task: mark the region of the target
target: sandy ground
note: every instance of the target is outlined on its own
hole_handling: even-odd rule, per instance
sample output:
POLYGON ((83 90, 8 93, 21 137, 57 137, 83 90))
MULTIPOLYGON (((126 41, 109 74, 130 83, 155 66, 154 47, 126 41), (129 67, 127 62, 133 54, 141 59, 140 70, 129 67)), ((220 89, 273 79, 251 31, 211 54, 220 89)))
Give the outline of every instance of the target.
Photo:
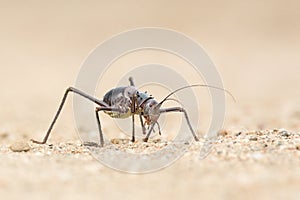
MULTIPOLYGON (((300 26, 299 2, 295 1, 268 0, 270 1, 213 1, 209 3, 205 1, 151 1, 143 3, 138 1, 106 2, 53 1, 46 3, 35 1, 0 1, 0 92, 0 193, 1 199, 79 199, 86 197, 93 199, 186 199, 300 199, 300 193, 300 140, 299 129, 300 111, 299 102, 300 26), (143 26, 155 26, 177 30, 192 37, 202 45, 218 67, 223 79, 225 87, 233 93, 238 102, 228 101, 226 119, 224 126, 228 133, 219 136, 211 153, 204 159, 199 159, 199 144, 193 143, 186 154, 172 165, 155 173, 136 175, 118 172, 104 166, 94 159, 80 143, 73 119, 71 99, 67 104, 47 145, 38 145, 30 143, 30 150, 26 152, 12 152, 10 146, 17 141, 28 141, 32 138, 41 139, 53 116, 64 91, 68 86, 73 85, 82 62, 94 47, 109 37, 125 30, 143 26)), ((104 131, 111 129, 104 126, 104 131)))

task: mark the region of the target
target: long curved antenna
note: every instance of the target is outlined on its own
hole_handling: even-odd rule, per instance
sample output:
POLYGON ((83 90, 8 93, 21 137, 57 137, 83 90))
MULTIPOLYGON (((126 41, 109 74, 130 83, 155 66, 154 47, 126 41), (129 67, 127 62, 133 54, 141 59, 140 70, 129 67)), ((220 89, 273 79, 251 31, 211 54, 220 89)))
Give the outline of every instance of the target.
POLYGON ((178 100, 174 98, 168 98, 164 101, 168 101, 168 100, 177 102, 178 103, 182 106, 184 105, 178 100))
POLYGON ((201 84, 194 84, 196 85, 191 85, 182 87, 175 90, 166 96, 157 106, 159 107, 161 106, 163 102, 165 102, 168 98, 169 97, 175 93, 184 89, 194 87, 206 87, 215 89, 223 91, 230 95, 234 101, 236 101, 234 97, 228 90, 218 87, 209 85, 201 84))

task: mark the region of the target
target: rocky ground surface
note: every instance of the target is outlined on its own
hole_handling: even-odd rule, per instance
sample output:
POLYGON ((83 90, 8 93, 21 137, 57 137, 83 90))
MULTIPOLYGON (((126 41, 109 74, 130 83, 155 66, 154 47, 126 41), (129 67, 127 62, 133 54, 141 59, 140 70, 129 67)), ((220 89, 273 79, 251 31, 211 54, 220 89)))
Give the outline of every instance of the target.
MULTIPOLYGON (((1 134, 2 141, 8 141, 0 146, 0 193, 8 198, 17 198, 21 192, 24 198, 36 199, 65 198, 79 199, 83 197, 90 197, 95 199, 105 197, 129 199, 134 198, 152 199, 158 197, 163 198, 172 197, 176 199, 182 198, 205 199, 234 199, 238 198, 249 199, 257 198, 272 199, 300 199, 300 175, 300 133, 281 129, 247 132, 233 132, 225 130, 220 131, 218 137, 214 142, 210 153, 205 158, 199 156, 205 140, 188 145, 188 149, 184 156, 167 168, 152 173, 136 175, 116 171, 105 166, 96 160, 90 151, 79 141, 73 141, 41 145, 32 143, 25 139, 20 141, 9 141, 5 132, 1 134), (173 192, 169 189, 172 184, 173 192), (15 193, 16 188, 19 193, 15 193)), ((125 139, 112 139, 112 144, 104 146, 107 148, 113 146, 121 151, 146 155, 162 149, 170 145, 171 141, 153 140, 147 143, 139 141, 133 143, 125 139)))

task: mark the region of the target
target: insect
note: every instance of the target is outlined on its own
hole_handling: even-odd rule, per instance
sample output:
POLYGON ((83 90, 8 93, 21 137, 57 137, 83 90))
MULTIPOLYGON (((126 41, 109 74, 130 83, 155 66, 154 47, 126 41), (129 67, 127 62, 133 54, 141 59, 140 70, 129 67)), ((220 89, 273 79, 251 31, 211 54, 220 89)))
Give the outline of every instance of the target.
POLYGON ((31 140, 31 141, 38 144, 45 144, 49 137, 54 125, 57 120, 69 93, 72 92, 81 96, 97 104, 95 111, 96 119, 98 127, 100 140, 100 146, 103 147, 104 145, 104 141, 99 114, 100 110, 109 115, 109 116, 113 118, 125 118, 132 117, 132 136, 131 141, 134 142, 135 140, 135 128, 134 123, 135 119, 135 115, 139 115, 143 133, 146 137, 142 141, 147 142, 153 130, 155 125, 157 125, 160 133, 160 129, 159 125, 157 121, 162 113, 173 112, 179 112, 183 113, 191 133, 195 140, 196 141, 200 141, 196 134, 191 125, 188 115, 187 111, 182 107, 178 107, 162 108, 163 103, 168 100, 175 100, 169 97, 175 93, 181 90, 192 87, 208 87, 221 90, 226 92, 233 96, 227 90, 218 87, 206 85, 193 85, 185 86, 173 91, 165 97, 162 101, 158 102, 150 95, 145 92, 141 92, 137 90, 137 89, 131 76, 129 79, 130 84, 129 86, 119 87, 112 89, 105 94, 102 101, 96 98, 87 94, 80 90, 73 87, 69 87, 65 92, 61 102, 57 111, 44 137, 43 141, 31 140), (145 126, 148 126, 148 132, 146 135, 146 130, 145 126))

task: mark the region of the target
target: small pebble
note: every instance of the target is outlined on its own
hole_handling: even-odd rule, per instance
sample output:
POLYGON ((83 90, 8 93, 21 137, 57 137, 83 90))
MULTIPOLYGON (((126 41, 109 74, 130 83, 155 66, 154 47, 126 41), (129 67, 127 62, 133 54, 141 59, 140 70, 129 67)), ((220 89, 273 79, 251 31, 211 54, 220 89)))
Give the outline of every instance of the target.
POLYGON ((217 134, 220 136, 224 136, 228 135, 228 131, 226 129, 223 129, 219 130, 217 134))
POLYGON ((286 131, 282 131, 281 133, 280 131, 280 135, 284 137, 289 137, 291 134, 290 133, 286 131))
POLYGON ((98 144, 94 142, 85 142, 84 141, 83 146, 94 147, 99 147, 99 144, 98 144))
POLYGON ((235 136, 239 136, 243 133, 241 131, 237 133, 236 132, 235 136))
POLYGON ((250 137, 249 140, 252 141, 257 141, 259 139, 256 137, 250 137))
POLYGON ((21 141, 17 142, 16 142, 11 145, 10 148, 13 152, 22 152, 22 151, 26 152, 30 150, 30 147, 27 142, 21 141))
POLYGON ((1 131, 0 136, 1 139, 5 139, 10 135, 6 132, 2 132, 1 131))
POLYGON ((284 142, 282 141, 278 141, 277 144, 277 146, 280 146, 284 144, 284 142))
POLYGON ((121 142, 117 139, 112 139, 111 142, 113 144, 119 144, 121 142))

